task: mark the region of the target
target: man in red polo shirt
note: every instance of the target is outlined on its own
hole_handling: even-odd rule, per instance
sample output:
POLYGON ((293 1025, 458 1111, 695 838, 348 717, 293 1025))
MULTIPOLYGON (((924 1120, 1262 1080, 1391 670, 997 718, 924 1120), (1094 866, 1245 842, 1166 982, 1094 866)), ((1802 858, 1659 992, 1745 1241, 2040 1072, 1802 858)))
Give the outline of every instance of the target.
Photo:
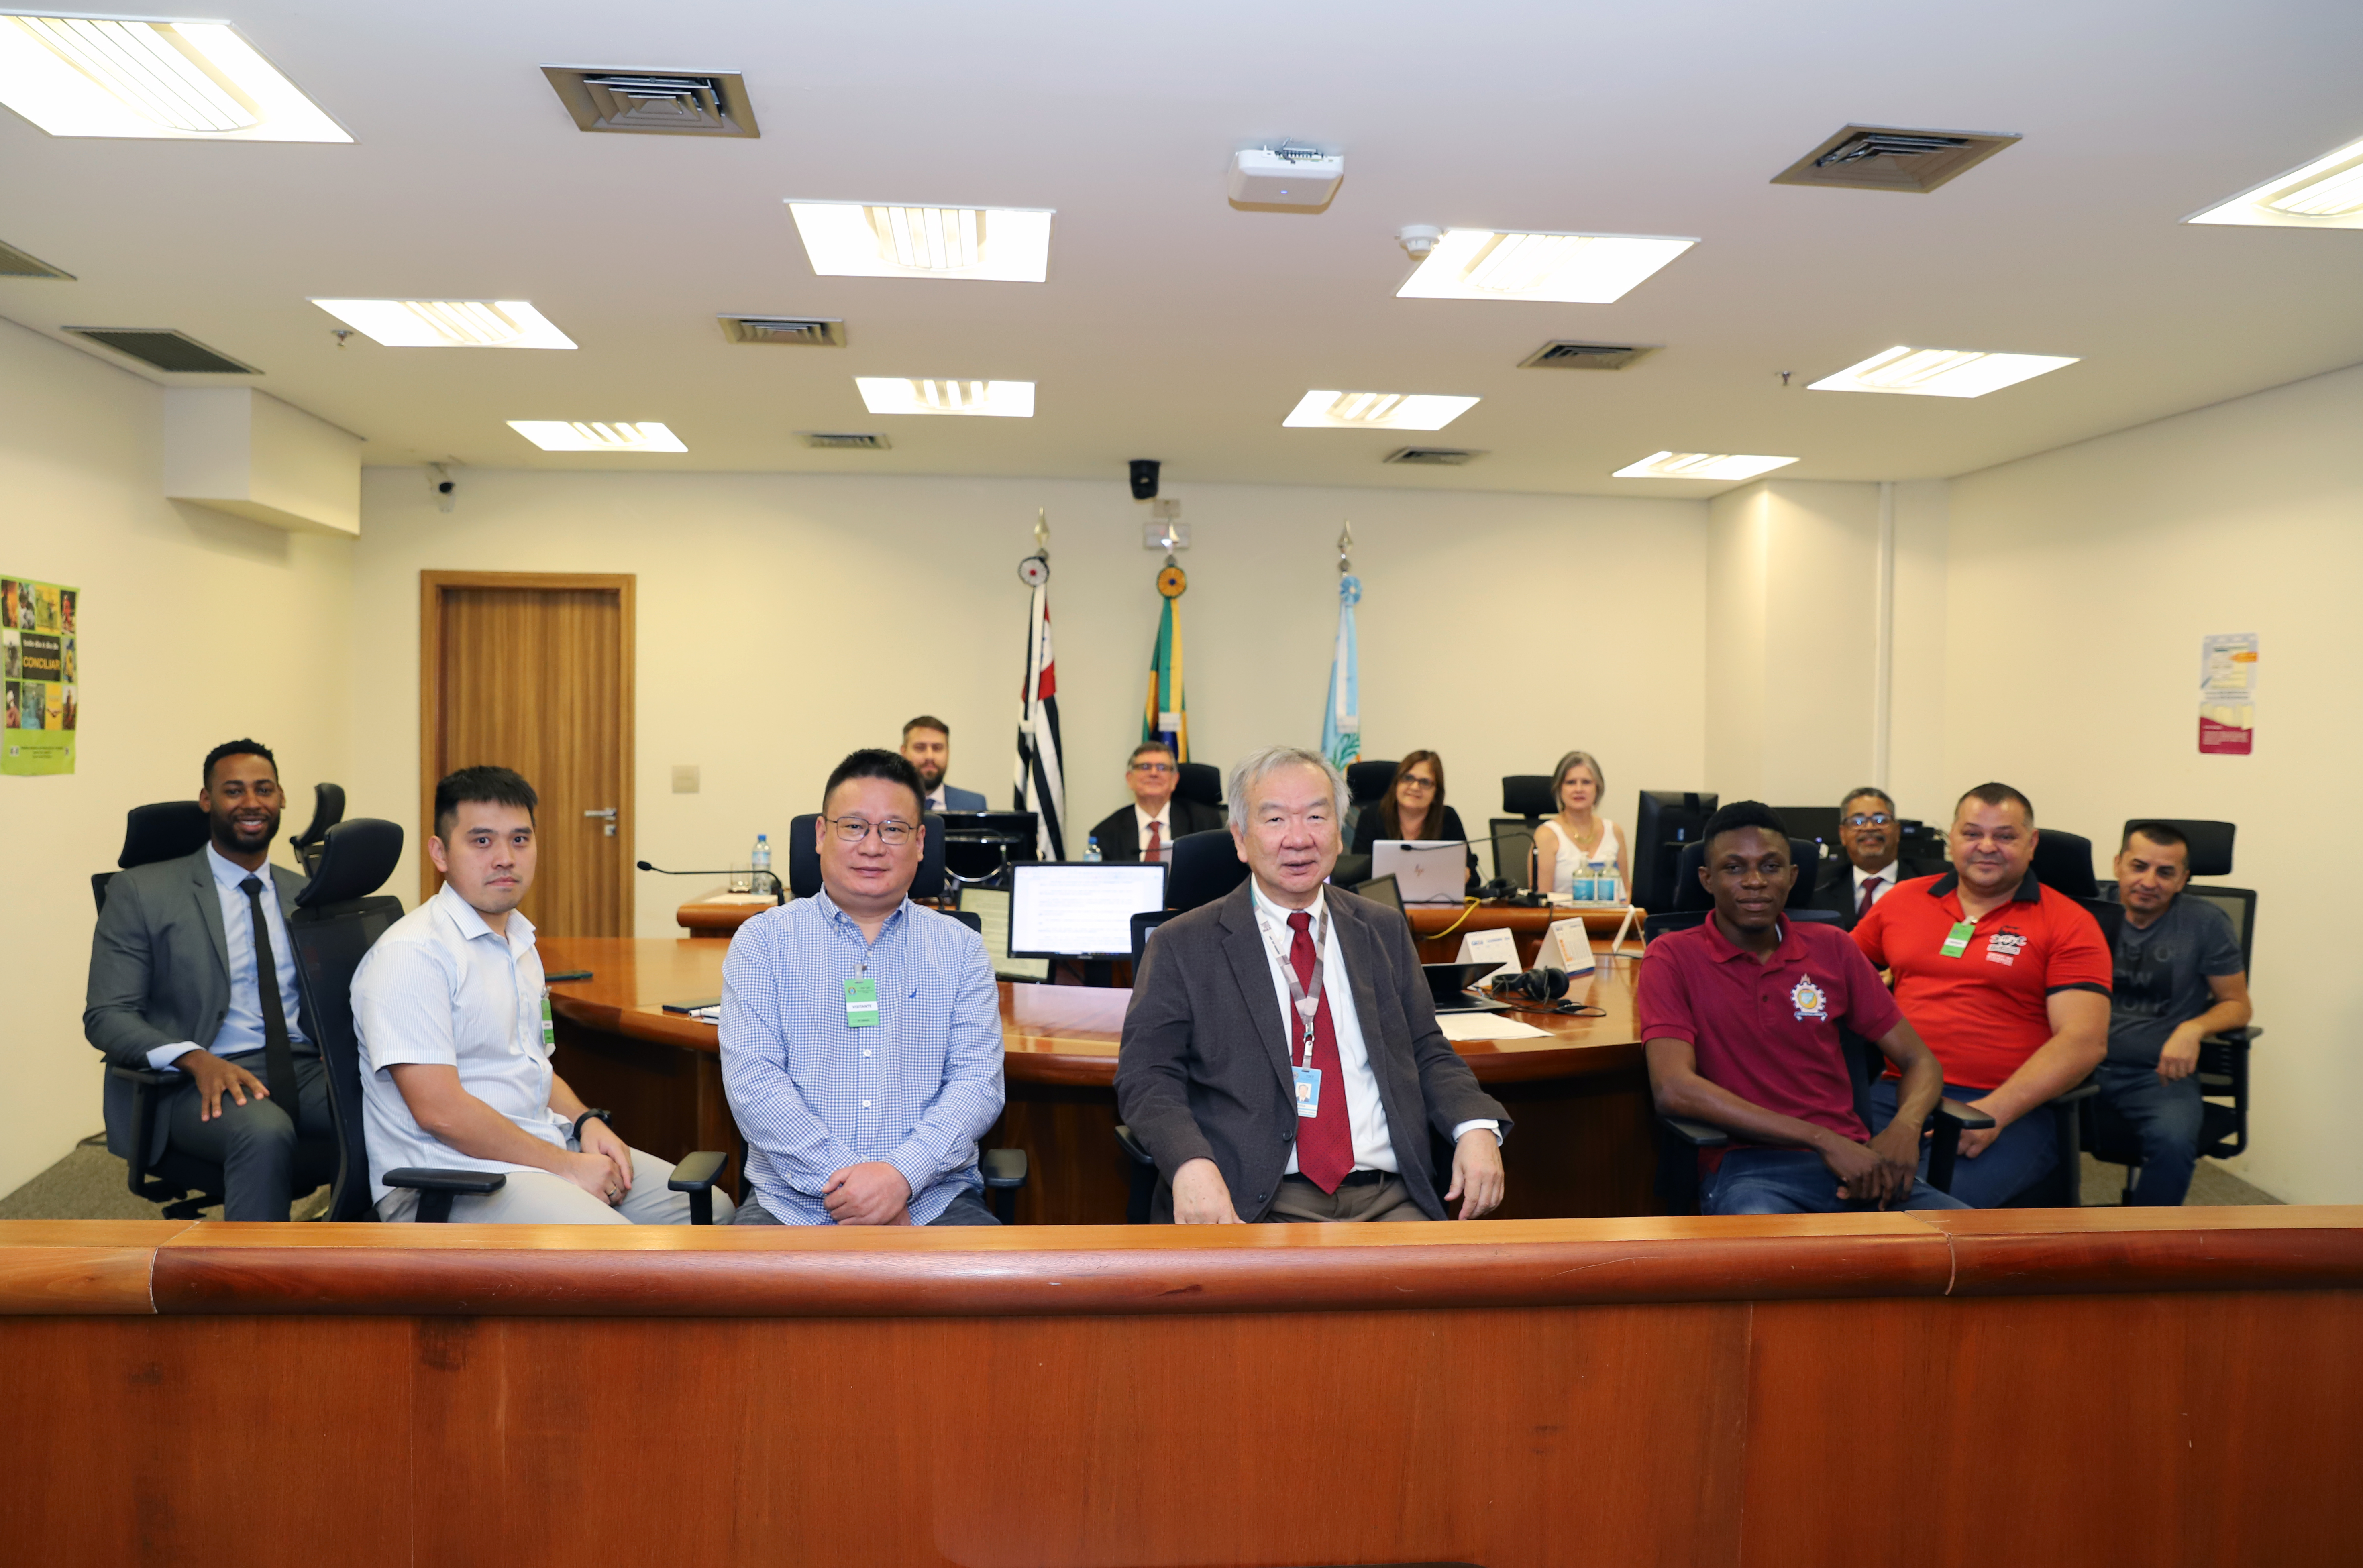
MULTIPOLYGON (((2030 869, 2037 837, 2033 809, 2025 795, 2005 784, 1988 782, 1962 796, 1949 833, 1954 872, 1902 883, 1858 924, 1853 936, 1869 962, 1893 973, 1895 1000, 1930 1044, 1944 1070, 1944 1093, 1993 1117, 1995 1128, 1964 1132, 1952 1191, 1977 1208, 2004 1204, 2053 1170, 2059 1155, 2052 1117, 2032 1114, 2091 1074, 2106 1054, 2113 961, 2095 920, 2071 899, 2040 884, 2030 869)), ((1897 1103, 1895 1084, 1883 1080, 1872 1092, 1874 1124, 1897 1103)))
POLYGON ((1707 922, 1650 942, 1637 988, 1636 1009, 1658 1110, 1728 1129, 1737 1146, 1702 1156, 1701 1210, 1712 1214, 1829 1212, 1848 1209, 1964 1207, 1916 1177, 1920 1127, 1937 1102, 1941 1070, 1845 932, 1836 925, 1783 921, 1781 908, 1796 876, 1785 827, 1770 808, 1749 801, 1723 807, 1706 823, 1702 879, 1716 908, 1707 922), (1840 1023, 1874 1041, 1903 1075, 1902 1109, 1874 1138, 1859 1117, 1838 1031, 1840 1023))

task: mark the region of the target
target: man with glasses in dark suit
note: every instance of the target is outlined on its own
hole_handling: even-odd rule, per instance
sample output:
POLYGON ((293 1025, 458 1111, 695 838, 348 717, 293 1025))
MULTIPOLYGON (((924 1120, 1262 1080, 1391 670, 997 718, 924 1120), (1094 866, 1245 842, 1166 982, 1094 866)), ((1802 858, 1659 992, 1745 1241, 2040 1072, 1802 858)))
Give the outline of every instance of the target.
POLYGON ((1223 827, 1222 816, 1215 809, 1176 796, 1180 767, 1171 749, 1163 741, 1148 740, 1133 748, 1125 780, 1133 797, 1131 803, 1109 814, 1091 830, 1104 860, 1113 863, 1153 861, 1170 864, 1171 841, 1186 834, 1223 827))
POLYGON ((1825 861, 1813 903, 1838 913, 1842 925, 1850 931, 1869 910, 1902 881, 1941 873, 1946 867, 1900 858, 1901 826, 1893 801, 1883 790, 1866 785, 1848 793, 1839 811, 1840 854, 1825 861))

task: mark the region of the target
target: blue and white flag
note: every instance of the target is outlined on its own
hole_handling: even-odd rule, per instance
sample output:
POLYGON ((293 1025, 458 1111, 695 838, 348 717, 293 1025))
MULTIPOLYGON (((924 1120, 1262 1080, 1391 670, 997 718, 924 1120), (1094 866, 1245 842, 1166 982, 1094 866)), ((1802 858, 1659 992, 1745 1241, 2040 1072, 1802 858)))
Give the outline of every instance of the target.
POLYGON ((1361 740, 1355 609, 1362 593, 1359 578, 1349 573, 1340 575, 1337 640, 1323 723, 1322 750, 1340 770, 1359 758, 1361 740))

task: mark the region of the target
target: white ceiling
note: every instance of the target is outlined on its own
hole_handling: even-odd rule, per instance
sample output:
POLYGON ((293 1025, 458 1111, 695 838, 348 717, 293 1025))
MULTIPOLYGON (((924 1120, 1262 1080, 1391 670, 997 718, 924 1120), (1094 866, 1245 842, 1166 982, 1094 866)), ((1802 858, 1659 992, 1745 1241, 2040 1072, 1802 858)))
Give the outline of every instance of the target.
POLYGON ((2180 217, 2363 133, 2363 7, 2346 0, 2002 0, 1975 8, 1742 3, 1126 6, 1039 0, 811 6, 766 0, 371 6, 237 0, 191 14, 228 18, 356 137, 352 146, 58 140, 0 111, 0 237, 79 275, 75 282, 0 280, 0 315, 53 337, 63 324, 176 327, 265 371, 256 385, 366 437, 370 463, 1107 477, 1154 456, 1176 493, 1192 480, 1700 496, 1727 485, 1610 480, 1609 470, 1661 448, 1799 455, 1783 477, 1862 480, 1950 475, 2363 360, 2363 233, 2181 226, 2180 217), (1048 284, 815 278, 782 202, 791 196, 1057 208, 1048 284), (1412 263, 1392 237, 1407 223, 1694 236, 1703 242, 1613 306, 1393 299, 1412 263), (750 141, 579 132, 539 72, 549 63, 743 72, 763 135, 750 141), (582 346, 575 353, 339 348, 308 296, 527 297, 582 346), (2025 139, 1927 196, 1772 186, 1770 178, 1847 122, 2022 133, 2025 139), (2083 363, 1977 401, 1806 392, 1804 383, 1894 343, 2074 355, 2083 363), (1282 135, 1344 149, 1347 182, 1321 215, 1237 212, 1223 194, 1232 149, 1282 135), (876 418, 855 395, 855 374, 1035 379, 1034 419, 876 418), (1482 395, 1479 407, 1434 436, 1281 427, 1312 386, 1482 395), (685 457, 541 456, 504 425, 508 418, 662 419, 689 444, 685 457), (847 348, 730 347, 713 324, 718 311, 843 316, 847 348), (1517 370, 1548 337, 1666 344, 1620 373, 1517 370), (1491 455, 1462 469, 1403 470, 1378 459, 1406 441, 1473 447, 1491 455), (886 430, 886 454, 809 451, 794 431, 886 430))

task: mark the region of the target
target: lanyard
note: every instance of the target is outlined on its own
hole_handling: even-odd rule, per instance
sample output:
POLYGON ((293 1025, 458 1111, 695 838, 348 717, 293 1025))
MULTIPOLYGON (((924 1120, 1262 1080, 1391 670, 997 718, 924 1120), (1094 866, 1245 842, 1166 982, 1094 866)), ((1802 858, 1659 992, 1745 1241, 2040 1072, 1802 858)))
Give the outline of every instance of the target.
POLYGON ((1315 954, 1309 991, 1299 980, 1286 954, 1274 945, 1272 950, 1290 991, 1292 1006, 1300 1021, 1304 1067, 1312 1067, 1315 1040, 1315 1023, 1325 977, 1327 920, 1326 903, 1321 916, 1311 927, 1315 954))

